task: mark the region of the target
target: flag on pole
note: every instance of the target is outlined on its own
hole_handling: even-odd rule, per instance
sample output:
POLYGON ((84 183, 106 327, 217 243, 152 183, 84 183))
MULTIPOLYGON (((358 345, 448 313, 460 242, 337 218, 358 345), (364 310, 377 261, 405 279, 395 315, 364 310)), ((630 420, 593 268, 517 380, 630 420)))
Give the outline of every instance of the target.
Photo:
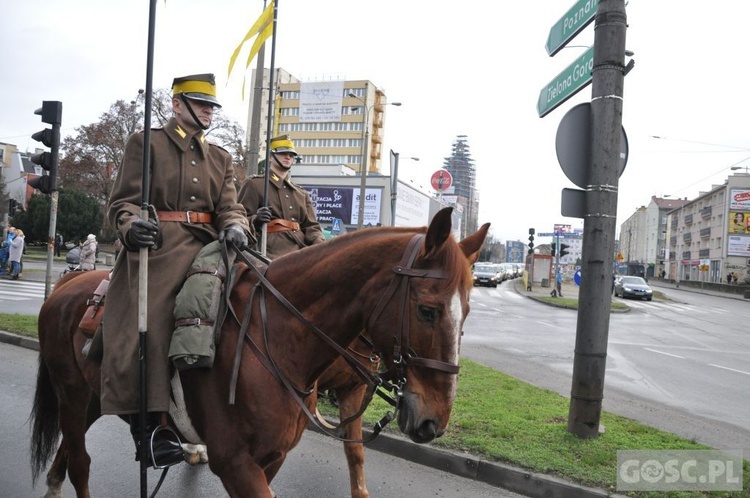
POLYGON ((228 70, 228 76, 230 76, 237 58, 245 43, 255 37, 255 38, 246 62, 245 71, 249 67, 252 61, 259 51, 263 44, 273 33, 273 23, 274 3, 272 0, 247 33, 242 41, 235 50, 230 59, 228 70))

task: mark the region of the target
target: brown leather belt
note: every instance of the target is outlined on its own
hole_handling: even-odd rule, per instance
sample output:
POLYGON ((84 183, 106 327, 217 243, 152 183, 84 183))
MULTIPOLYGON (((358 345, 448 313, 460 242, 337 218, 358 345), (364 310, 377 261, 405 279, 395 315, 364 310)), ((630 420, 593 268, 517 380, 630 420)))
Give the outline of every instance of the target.
POLYGON ((267 225, 267 232, 271 233, 283 231, 296 231, 300 229, 299 223, 278 218, 270 221, 267 225))
POLYGON ((172 222, 182 222, 190 224, 206 224, 212 222, 212 214, 210 213, 190 211, 179 212, 175 211, 157 211, 157 214, 159 221, 172 222))

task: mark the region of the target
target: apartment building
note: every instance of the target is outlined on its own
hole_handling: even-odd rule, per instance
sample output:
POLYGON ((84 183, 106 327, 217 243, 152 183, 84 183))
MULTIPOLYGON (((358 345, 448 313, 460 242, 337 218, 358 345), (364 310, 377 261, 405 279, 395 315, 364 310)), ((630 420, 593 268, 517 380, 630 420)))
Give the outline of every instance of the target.
POLYGON ((719 283, 724 281, 726 273, 735 272, 742 283, 750 273, 750 177, 747 173, 730 175, 724 184, 713 186, 710 191, 701 193, 698 197, 669 212, 667 234, 669 245, 667 264, 669 277, 677 281, 690 280, 719 283))
MULTIPOLYGON (((272 136, 287 134, 294 140, 300 163, 294 170, 299 174, 304 174, 304 167, 311 166, 329 168, 331 175, 343 166, 359 173, 366 163, 368 174, 382 174, 384 169, 382 144, 385 131, 385 117, 388 106, 399 106, 399 102, 388 102, 384 91, 368 80, 344 80, 313 82, 303 82, 283 69, 277 69, 275 73, 272 130, 272 136)), ((269 71, 265 69, 260 101, 261 111, 260 116, 258 142, 254 142, 252 117, 254 101, 249 104, 248 142, 252 156, 254 146, 258 147, 257 157, 262 160, 265 156, 265 144, 267 140, 269 71)), ((254 82, 256 72, 251 75, 254 82)))

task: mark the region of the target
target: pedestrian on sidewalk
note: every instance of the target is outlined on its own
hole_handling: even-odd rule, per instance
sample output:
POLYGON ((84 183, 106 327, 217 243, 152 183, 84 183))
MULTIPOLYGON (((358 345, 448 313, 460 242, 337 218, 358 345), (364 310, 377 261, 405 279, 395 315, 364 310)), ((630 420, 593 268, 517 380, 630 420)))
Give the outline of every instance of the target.
POLYGON ((85 271, 96 270, 96 254, 98 250, 98 244, 94 234, 89 234, 81 249, 81 269, 85 271))
POLYGON ((11 278, 15 280, 19 279, 21 270, 21 266, 20 266, 25 244, 25 239, 23 231, 20 229, 16 229, 14 237, 10 244, 9 256, 9 260, 11 264, 11 278))
POLYGON ((559 297, 563 297, 561 289, 563 279, 562 274, 562 270, 558 269, 556 280, 556 284, 557 296, 559 297))

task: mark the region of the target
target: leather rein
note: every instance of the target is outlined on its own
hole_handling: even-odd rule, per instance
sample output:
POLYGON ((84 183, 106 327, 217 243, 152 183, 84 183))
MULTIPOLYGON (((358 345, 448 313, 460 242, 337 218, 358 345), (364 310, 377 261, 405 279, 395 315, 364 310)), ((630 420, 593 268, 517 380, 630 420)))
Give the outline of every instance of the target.
MULTIPOLYGON (((225 296, 225 305, 240 325, 230 383, 229 404, 234 404, 237 384, 242 355, 242 347, 245 341, 260 362, 287 390, 308 419, 324 433, 336 439, 347 442, 368 442, 374 439, 395 416, 400 406, 406 379, 405 369, 409 366, 438 370, 450 374, 457 374, 460 366, 438 360, 418 357, 410 347, 409 306, 410 278, 424 278, 447 279, 449 275, 447 271, 435 269, 416 269, 412 267, 425 234, 415 234, 407 246, 399 264, 392 269, 395 274, 366 323, 368 327, 375 324, 387 305, 400 289, 400 303, 399 312, 400 330, 394 337, 393 365, 380 375, 361 364, 350 350, 339 345, 311 322, 280 293, 244 252, 231 243, 229 245, 235 253, 257 276, 258 281, 253 287, 247 303, 245 315, 241 321, 229 301, 235 272, 228 272, 225 296), (302 390, 294 386, 280 370, 270 353, 268 342, 268 319, 266 307, 266 291, 270 292, 301 323, 341 356, 367 386, 365 397, 357 413, 340 422, 334 429, 339 429, 362 415, 372 399, 373 395, 377 394, 393 407, 395 411, 386 413, 374 426, 371 434, 365 438, 354 440, 343 438, 327 429, 306 406, 303 398, 312 393, 315 386, 302 390), (259 296, 264 352, 247 332, 252 316, 252 304, 257 292, 259 296)), ((263 262, 269 261, 254 251, 248 251, 263 262)), ((226 242, 221 246, 226 258, 229 251, 226 242)))

